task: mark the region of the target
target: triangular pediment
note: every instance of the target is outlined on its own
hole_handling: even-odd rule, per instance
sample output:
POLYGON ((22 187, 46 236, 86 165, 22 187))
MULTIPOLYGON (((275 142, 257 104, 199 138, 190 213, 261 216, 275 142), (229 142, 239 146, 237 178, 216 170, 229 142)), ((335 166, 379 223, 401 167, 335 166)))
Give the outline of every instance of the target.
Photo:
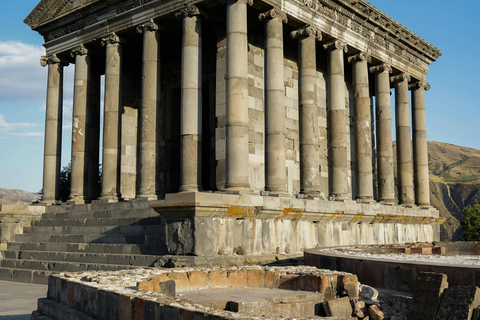
POLYGON ((33 28, 71 12, 75 11, 92 3, 106 0, 41 0, 24 21, 28 25, 33 28))

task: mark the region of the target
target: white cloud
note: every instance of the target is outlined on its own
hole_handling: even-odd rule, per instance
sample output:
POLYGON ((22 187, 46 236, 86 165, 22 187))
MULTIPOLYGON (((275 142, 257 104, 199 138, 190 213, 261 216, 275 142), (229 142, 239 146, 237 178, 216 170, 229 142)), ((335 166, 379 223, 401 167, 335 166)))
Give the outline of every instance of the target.
POLYGON ((43 136, 43 132, 36 132, 28 131, 32 128, 38 127, 38 124, 30 123, 9 123, 5 121, 4 117, 1 113, 0 116, 0 134, 4 134, 12 136, 31 136, 29 137, 38 136, 43 136))

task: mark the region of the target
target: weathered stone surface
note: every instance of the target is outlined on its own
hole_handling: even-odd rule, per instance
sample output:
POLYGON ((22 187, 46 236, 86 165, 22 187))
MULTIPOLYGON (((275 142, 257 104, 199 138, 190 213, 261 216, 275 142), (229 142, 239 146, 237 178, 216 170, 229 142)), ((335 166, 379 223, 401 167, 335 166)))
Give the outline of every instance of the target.
POLYGON ((354 306, 354 310, 353 315, 357 317, 362 319, 368 316, 368 310, 366 305, 364 301, 357 301, 354 306))
POLYGON ((448 287, 447 276, 444 274, 421 272, 417 278, 413 294, 413 302, 411 306, 411 315, 412 319, 435 319, 438 307, 440 303, 442 293, 448 287))
POLYGON ((370 286, 362 284, 359 289, 360 291, 359 293, 360 297, 364 299, 376 301, 378 297, 378 291, 374 288, 370 286))
POLYGON ((435 320, 468 320, 472 317, 474 309, 480 306, 480 289, 477 287, 458 286, 448 288, 444 291, 435 320))
POLYGON ((347 297, 342 297, 344 298, 340 298, 328 300, 324 303, 324 309, 327 315, 327 316, 331 316, 341 318, 348 318, 352 316, 352 307, 350 303, 350 299, 347 297))
POLYGON ((370 319, 375 320, 380 320, 384 319, 384 315, 377 305, 370 305, 368 310, 369 316, 370 319))

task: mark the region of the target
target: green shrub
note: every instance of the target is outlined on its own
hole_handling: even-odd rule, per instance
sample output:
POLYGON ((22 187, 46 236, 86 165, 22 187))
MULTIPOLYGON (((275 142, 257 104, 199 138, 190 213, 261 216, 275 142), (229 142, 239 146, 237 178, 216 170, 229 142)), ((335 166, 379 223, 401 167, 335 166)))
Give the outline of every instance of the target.
POLYGON ((466 241, 480 241, 480 205, 478 204, 471 206, 465 207, 463 211, 463 219, 461 222, 462 229, 464 230, 463 239, 466 241))

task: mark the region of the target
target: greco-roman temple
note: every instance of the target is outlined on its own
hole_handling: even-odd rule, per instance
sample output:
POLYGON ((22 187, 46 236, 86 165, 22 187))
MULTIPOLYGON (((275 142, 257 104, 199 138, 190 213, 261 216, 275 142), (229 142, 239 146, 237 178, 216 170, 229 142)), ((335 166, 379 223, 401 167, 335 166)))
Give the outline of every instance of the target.
POLYGON ((426 81, 429 65, 442 54, 439 50, 363 0, 184 0, 42 0, 24 21, 45 38, 46 55, 40 61, 48 69, 43 188, 44 219, 72 218, 101 210, 109 220, 146 209, 162 221, 144 238, 158 248, 157 254, 189 255, 194 257, 299 255, 307 247, 357 244, 381 244, 439 240, 439 224, 444 221, 430 204, 425 107, 424 93, 431 87, 426 81), (59 204, 59 182, 62 134, 63 71, 68 64, 75 64, 74 81, 70 201, 59 204), (394 162, 393 126, 396 131, 396 158, 394 162), (99 164, 102 168, 102 182, 98 188, 99 164))

